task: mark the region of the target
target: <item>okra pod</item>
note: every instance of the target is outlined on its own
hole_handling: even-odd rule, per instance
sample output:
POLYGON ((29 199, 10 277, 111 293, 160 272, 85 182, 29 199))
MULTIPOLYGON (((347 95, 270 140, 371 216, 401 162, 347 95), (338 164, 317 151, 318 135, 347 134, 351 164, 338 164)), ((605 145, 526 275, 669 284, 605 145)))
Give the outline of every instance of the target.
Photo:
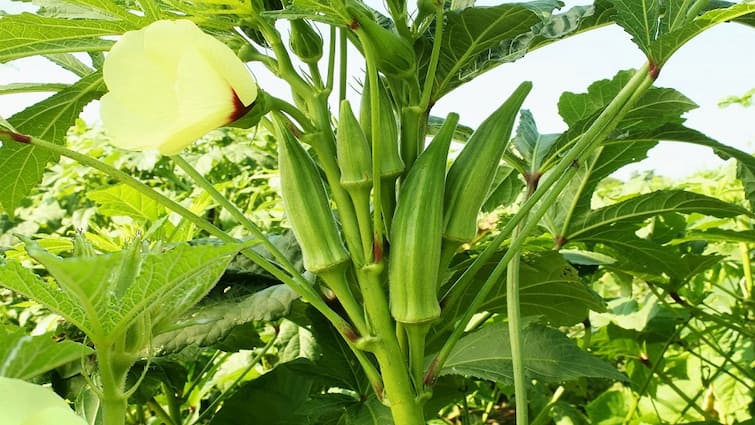
POLYGON ((440 316, 440 309, 437 293, 443 224, 443 199, 448 151, 458 119, 458 114, 451 113, 426 150, 418 157, 401 186, 399 197, 391 229, 391 247, 389 263, 389 280, 391 313, 395 320, 402 323, 415 324, 432 321, 440 316))
POLYGON ((285 211, 295 236, 301 247, 305 269, 317 274, 331 270, 350 259, 343 243, 318 170, 313 160, 289 129, 278 125, 279 166, 281 189, 285 211))
POLYGON ((505 102, 486 119, 470 137, 449 170, 446 182, 444 209, 444 238, 450 241, 464 243, 474 238, 477 232, 477 217, 494 178, 502 156, 509 143, 511 133, 515 119, 522 104, 532 87, 531 82, 523 82, 505 102))

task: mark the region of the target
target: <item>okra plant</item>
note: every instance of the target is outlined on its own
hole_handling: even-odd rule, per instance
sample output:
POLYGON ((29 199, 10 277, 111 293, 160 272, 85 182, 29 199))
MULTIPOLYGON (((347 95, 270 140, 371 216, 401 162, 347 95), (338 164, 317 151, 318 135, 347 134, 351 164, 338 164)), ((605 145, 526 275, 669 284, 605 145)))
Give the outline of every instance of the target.
MULTIPOLYGON (((626 260, 617 240, 628 240, 629 252, 654 252, 635 232, 650 218, 675 213, 750 220, 752 210, 719 199, 683 190, 656 191, 596 209, 590 204, 597 184, 615 170, 643 156, 660 139, 707 145, 723 156, 736 158, 746 172, 755 173, 753 157, 685 127, 682 114, 695 106, 678 91, 653 85, 669 58, 691 38, 725 21, 753 25, 755 3, 693 0, 596 0, 593 5, 568 8, 555 0, 477 6, 473 1, 250 0, 138 1, 64 0, 45 2, 37 13, 0 16, 0 62, 41 54, 80 77, 79 81, 0 123, 3 209, 11 215, 41 180, 44 169, 65 156, 104 174, 128 196, 158 212, 121 247, 107 247, 83 228, 67 246, 55 247, 27 236, 0 265, 0 284, 57 312, 84 335, 79 345, 60 347, 61 364, 78 361, 89 388, 100 399, 93 409, 77 403, 77 412, 90 422, 108 425, 143 422, 149 414, 129 403, 166 351, 199 349, 183 332, 205 332, 208 321, 217 324, 200 345, 217 343, 240 326, 273 317, 260 302, 237 302, 222 309, 201 303, 229 266, 242 259, 290 293, 277 315, 301 321, 302 311, 325 320, 339 338, 329 340, 352 377, 334 379, 312 398, 331 408, 294 405, 275 423, 427 423, 449 399, 448 385, 456 375, 513 385, 517 423, 544 422, 553 403, 537 405, 527 399, 534 386, 583 378, 628 381, 627 376, 568 340, 557 327, 581 331, 589 348, 589 311, 604 312, 604 302, 570 264, 606 267, 654 283, 675 298, 680 285, 694 274, 626 260), (432 107, 447 94, 489 70, 563 38, 607 25, 620 25, 648 60, 591 86, 585 94, 565 93, 558 105, 569 130, 557 135, 540 135, 530 113, 521 109, 533 84, 524 80, 512 94, 491 90, 502 102, 476 130, 465 126, 457 112, 438 117, 432 107), (249 129, 276 144, 281 200, 304 267, 250 216, 248 206, 233 201, 191 162, 186 152, 203 135, 223 125, 249 129), (190 178, 206 199, 188 206, 109 163, 66 147, 65 134, 82 108, 97 98, 105 133, 119 150, 158 151, 164 162, 190 178), (209 217, 210 204, 237 225, 231 232, 209 217), (491 231, 479 223, 493 213, 500 217, 491 231), (272 78, 285 82, 286 92, 277 93, 272 78), (531 296, 538 284, 547 295, 531 296), (88 53, 91 64, 73 53, 88 53)), ((167 402, 147 405, 165 423, 229 423, 248 392, 238 379, 233 391, 210 404, 180 409, 183 391, 163 382, 167 402)), ((279 363, 269 374, 269 389, 294 392, 313 385, 306 365, 296 361, 279 363)), ((50 369, 24 375, 0 366, 0 375, 28 379, 50 369)), ((13 352, 0 360, 13 366, 13 352)))

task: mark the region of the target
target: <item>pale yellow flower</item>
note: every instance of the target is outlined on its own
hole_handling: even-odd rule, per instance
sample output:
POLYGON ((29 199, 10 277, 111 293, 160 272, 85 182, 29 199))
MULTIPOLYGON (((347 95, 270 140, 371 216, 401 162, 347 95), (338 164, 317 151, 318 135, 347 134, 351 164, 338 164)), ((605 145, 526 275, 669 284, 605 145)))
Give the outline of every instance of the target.
POLYGON ((116 146, 131 150, 156 149, 167 155, 175 154, 211 130, 233 122, 247 112, 257 97, 257 85, 244 64, 225 44, 200 30, 193 22, 187 20, 165 21, 155 22, 140 30, 127 32, 112 48, 106 57, 103 70, 105 83, 110 91, 101 99, 100 114, 107 132, 116 146))
POLYGON ((65 401, 49 388, 27 382, 22 380, 3 377, 0 378, 0 422, 4 425, 86 425, 86 421, 74 413, 65 401))

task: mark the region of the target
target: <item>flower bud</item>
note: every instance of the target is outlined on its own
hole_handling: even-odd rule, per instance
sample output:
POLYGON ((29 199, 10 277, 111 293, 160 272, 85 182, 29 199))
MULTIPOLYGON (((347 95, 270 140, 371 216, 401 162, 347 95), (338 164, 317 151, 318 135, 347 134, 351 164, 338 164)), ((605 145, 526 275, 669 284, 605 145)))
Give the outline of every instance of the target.
POLYGON ((308 64, 314 64, 320 60, 323 54, 323 42, 322 38, 315 28, 302 19, 294 19, 290 21, 291 29, 289 44, 293 52, 304 62, 308 64))
POLYGON ((403 79, 415 76, 417 62, 413 47, 410 42, 402 37, 397 33, 378 24, 368 12, 352 5, 346 8, 353 20, 351 27, 357 29, 360 40, 363 44, 365 49, 370 49, 374 54, 375 64, 377 68, 387 76, 403 79))

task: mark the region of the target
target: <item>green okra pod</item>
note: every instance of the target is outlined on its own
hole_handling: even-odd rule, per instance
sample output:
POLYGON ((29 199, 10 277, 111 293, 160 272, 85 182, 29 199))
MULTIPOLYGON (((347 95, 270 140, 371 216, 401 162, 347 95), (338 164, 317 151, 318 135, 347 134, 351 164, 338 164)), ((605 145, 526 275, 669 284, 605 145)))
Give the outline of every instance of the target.
POLYGON ((337 131, 337 159, 341 174, 340 181, 342 186, 347 189, 371 186, 372 178, 372 165, 370 148, 367 139, 352 110, 348 100, 342 100, 340 107, 339 119, 337 131))
POLYGON ((477 217, 494 178, 502 156, 508 145, 515 119, 522 104, 532 87, 531 82, 523 82, 512 94, 509 98, 482 123, 469 139, 449 170, 446 182, 444 209, 444 238, 448 240, 463 243, 473 239, 477 233, 477 217))
POLYGON ((318 170, 313 160, 288 128, 278 125, 279 165, 280 181, 286 215, 302 250, 304 267, 315 274, 333 269, 350 258, 344 246, 318 170))
POLYGON ((391 314, 397 322, 415 324, 432 321, 440 316, 440 310, 437 293, 443 224, 443 199, 448 151, 458 119, 458 114, 451 113, 426 150, 419 156, 402 184, 391 230, 391 247, 389 263, 389 281, 391 314))
POLYGON ((380 173, 381 177, 394 177, 400 175, 404 170, 405 166, 400 154, 398 124, 392 101, 382 81, 378 86, 379 100, 379 131, 377 140, 372 141, 372 112, 370 98, 370 85, 369 80, 365 80, 360 107, 360 122, 369 143, 379 143, 380 173))

